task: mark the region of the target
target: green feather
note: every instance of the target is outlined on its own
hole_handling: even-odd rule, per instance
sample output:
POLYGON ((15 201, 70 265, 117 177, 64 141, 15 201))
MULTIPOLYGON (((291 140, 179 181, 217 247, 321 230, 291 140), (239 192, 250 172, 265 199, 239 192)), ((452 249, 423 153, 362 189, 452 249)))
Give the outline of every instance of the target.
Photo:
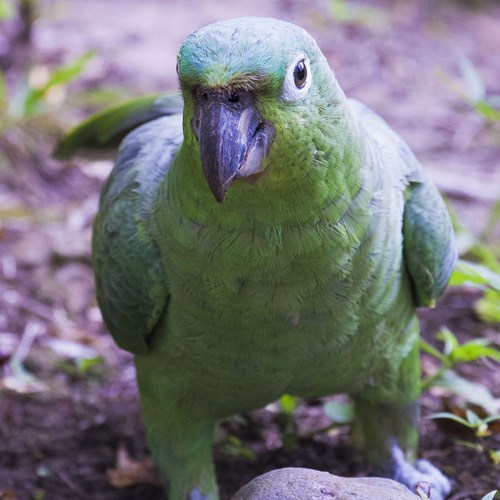
POLYGON ((183 112, 183 102, 179 95, 156 94, 130 100, 94 114, 74 129, 57 144, 53 153, 54 157, 64 159, 86 150, 102 149, 116 144, 129 132, 141 124, 162 116, 166 116, 183 112))

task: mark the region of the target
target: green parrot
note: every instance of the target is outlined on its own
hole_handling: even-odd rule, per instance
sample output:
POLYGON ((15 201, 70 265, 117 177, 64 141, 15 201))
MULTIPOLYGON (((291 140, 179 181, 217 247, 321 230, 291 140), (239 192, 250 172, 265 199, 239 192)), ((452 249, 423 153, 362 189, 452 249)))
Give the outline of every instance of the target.
POLYGON ((308 398, 343 392, 352 396, 356 412, 353 434, 360 441, 376 473, 393 478, 414 490, 418 482, 430 482, 432 500, 444 498, 450 491, 450 481, 428 461, 416 459, 419 391, 419 328, 415 307, 433 305, 447 284, 457 256, 452 226, 443 200, 406 144, 375 114, 360 103, 346 98, 312 36, 297 26, 276 19, 243 18, 210 24, 187 37, 179 50, 177 68, 182 98, 164 95, 143 98, 92 117, 59 144, 59 157, 88 144, 105 143, 131 129, 121 144, 112 173, 103 189, 93 235, 93 260, 98 300, 106 325, 119 346, 134 353, 138 384, 149 445, 170 500, 216 500, 218 493, 212 460, 214 426, 220 418, 265 406, 285 393, 308 398))

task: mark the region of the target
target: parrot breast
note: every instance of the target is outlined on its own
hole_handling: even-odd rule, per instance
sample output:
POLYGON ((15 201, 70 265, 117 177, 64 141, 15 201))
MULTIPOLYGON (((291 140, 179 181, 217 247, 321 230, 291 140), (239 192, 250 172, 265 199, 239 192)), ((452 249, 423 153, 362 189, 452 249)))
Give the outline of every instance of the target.
POLYGON ((192 199, 197 190, 186 190, 167 197, 166 214, 158 229, 164 242, 163 263, 168 272, 170 298, 165 335, 161 336, 159 349, 165 354, 172 369, 184 371, 189 379, 204 381, 197 398, 211 398, 211 407, 217 408, 217 417, 261 406, 275 399, 285 392, 305 396, 317 396, 361 388, 383 359, 396 359, 408 350, 415 339, 406 330, 416 331, 410 286, 403 273, 401 230, 402 199, 382 200, 378 194, 381 184, 392 181, 365 175, 363 183, 353 196, 343 195, 311 210, 312 217, 296 224, 264 224, 250 221, 237 227, 227 221, 234 221, 234 208, 227 204, 217 206, 217 213, 201 208, 205 199, 192 199), (189 206, 198 206, 200 217, 189 216, 189 206), (399 213, 390 206, 401 204, 399 213))

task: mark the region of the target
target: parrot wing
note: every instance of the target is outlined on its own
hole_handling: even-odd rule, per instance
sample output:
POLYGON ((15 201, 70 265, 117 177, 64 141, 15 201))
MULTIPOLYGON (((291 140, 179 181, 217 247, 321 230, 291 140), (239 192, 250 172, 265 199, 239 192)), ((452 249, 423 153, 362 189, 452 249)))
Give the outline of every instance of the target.
POLYGON ((410 183, 407 189, 403 223, 404 251, 406 266, 412 280, 416 305, 433 307, 447 285, 457 260, 457 251, 452 224, 447 209, 443 200, 434 184, 427 179, 420 183, 410 183))
POLYGON ((457 259, 457 251, 453 229, 447 208, 436 186, 427 178, 420 164, 408 146, 378 115, 362 104, 354 100, 350 100, 351 106, 357 115, 363 127, 369 135, 375 153, 380 152, 380 161, 384 163, 383 168, 396 169, 405 200, 403 215, 403 248, 406 267, 411 279, 416 306, 434 306, 437 299, 443 292, 449 280, 457 259))
POLYGON ((159 250, 152 235, 150 217, 159 188, 182 141, 182 117, 177 115, 157 119, 141 126, 129 134, 122 143, 112 172, 102 192, 99 211, 95 220, 93 236, 93 263, 96 281, 96 295, 107 327, 119 346, 134 353, 145 353, 148 347, 147 339, 165 310, 168 300, 168 288, 159 250))
POLYGON ((71 131, 56 146, 52 155, 59 159, 66 159, 79 152, 87 150, 104 149, 117 144, 128 132, 142 124, 162 116, 167 116, 182 113, 183 107, 183 101, 181 95, 161 93, 137 98, 105 109, 92 115, 71 131))

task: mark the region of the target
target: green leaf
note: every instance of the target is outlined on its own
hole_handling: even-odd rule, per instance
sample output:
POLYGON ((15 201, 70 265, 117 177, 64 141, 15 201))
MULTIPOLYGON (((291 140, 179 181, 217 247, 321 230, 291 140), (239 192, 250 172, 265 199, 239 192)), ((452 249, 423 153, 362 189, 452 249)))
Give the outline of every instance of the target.
POLYGON ((477 405, 485 409, 488 414, 496 414, 500 408, 500 399, 494 397, 487 387, 479 383, 472 382, 462 377, 452 370, 448 370, 434 381, 432 385, 441 387, 453 392, 459 396, 467 402, 477 405))
POLYGON ((466 411, 466 419, 463 418, 452 413, 446 412, 437 413, 430 416, 429 418, 434 419, 447 419, 452 420, 474 430, 477 437, 485 437, 490 435, 490 432, 488 430, 488 423, 485 419, 481 419, 478 415, 468 408, 466 411))
MULTIPOLYGON (((497 466, 500 465, 500 450, 490 450, 489 452, 491 460, 492 460, 493 464, 497 466)), ((493 492, 496 493, 496 492, 497 491, 493 492)))
POLYGON ((7 20, 7 19, 11 19, 14 15, 14 10, 11 2, 7 0, 0 0, 0 19, 7 20))
POLYGON ((79 76, 80 76, 88 63, 95 55, 95 51, 88 51, 73 62, 62 66, 54 70, 45 86, 47 89, 57 85, 67 84, 79 76))
POLYGON ((252 461, 256 460, 256 455, 253 450, 245 446, 241 440, 237 437, 232 435, 227 437, 227 439, 223 446, 223 451, 227 454, 237 458, 243 458, 252 461))
POLYGON ((348 402, 343 402, 336 400, 332 400, 325 403, 324 408, 324 413, 334 422, 341 424, 346 424, 352 422, 354 414, 353 409, 352 403, 348 402))
POLYGON ((281 397, 279 401, 280 407, 282 412, 288 415, 291 415, 297 408, 299 404, 300 399, 297 397, 285 394, 281 397))
POLYGON ((435 413, 429 416, 428 418, 433 419, 445 419, 452 420, 461 424, 469 428, 473 427, 469 421, 461 417, 449 412, 438 412, 440 413, 435 413))
POLYGON ((347 6, 345 0, 332 0, 329 2, 330 12, 333 18, 340 21, 347 19, 347 6))
POLYGON ((455 348, 451 353, 451 358, 453 363, 464 362, 471 362, 481 358, 485 357, 500 361, 500 350, 490 346, 490 342, 486 339, 474 339, 455 348))
POLYGON ((84 375, 88 373, 91 369, 99 365, 103 364, 104 360, 105 359, 101 356, 90 358, 79 358, 75 359, 75 363, 77 368, 77 370, 80 375, 84 375))
POLYGON ((482 288, 487 286, 500 291, 500 274, 480 264, 470 262, 460 259, 457 264, 451 276, 450 285, 455 286, 461 286, 465 285, 469 286, 482 288))
POLYGON ((67 84, 77 78, 83 71, 88 63, 94 56, 94 51, 88 51, 73 62, 62 66, 54 70, 45 84, 39 88, 34 88, 28 87, 23 104, 23 116, 30 116, 38 112, 44 98, 49 90, 57 86, 67 84))
POLYGON ((484 419, 484 422, 488 423, 488 424, 492 422, 500 420, 500 414, 495 414, 497 415, 492 415, 484 419))
POLYGON ((496 96, 491 97, 487 95, 485 86, 481 77, 469 59, 463 57, 459 60, 459 64, 466 88, 466 92, 467 98, 476 111, 488 120, 496 121, 500 121, 500 110, 495 107, 496 96))
POLYGON ((500 111, 494 107, 488 102, 483 100, 481 100, 474 103, 474 107, 476 111, 489 120, 496 121, 500 121, 500 111))
POLYGON ((447 328, 443 328, 436 334, 436 338, 444 342, 444 346, 443 350, 444 354, 448 357, 459 347, 459 343, 455 335, 447 328))
MULTIPOLYGON (((492 500, 494 499, 496 494, 498 490, 494 490, 483 496, 481 500, 492 500)), ((499 453, 500 453, 500 451, 496 452, 499 453)), ((490 450, 490 454, 491 456, 491 452, 490 450)))
POLYGON ((484 296, 477 301, 474 306, 477 313, 482 321, 489 323, 500 323, 500 291, 490 289, 485 292, 484 296))
POLYGON ((459 59, 458 63, 465 83, 467 96, 472 103, 476 103, 482 101, 486 98, 486 91, 485 86, 478 72, 470 60, 464 56, 459 59))
POLYGON ((387 21, 387 17, 382 10, 376 7, 372 7, 361 5, 356 5, 350 4, 345 0, 330 0, 329 4, 330 14, 336 21, 344 23, 357 24, 368 26, 371 28, 384 26, 387 21))
POLYGON ((466 409, 466 416, 467 420, 472 427, 478 427, 482 422, 482 421, 476 413, 469 409, 466 409))

